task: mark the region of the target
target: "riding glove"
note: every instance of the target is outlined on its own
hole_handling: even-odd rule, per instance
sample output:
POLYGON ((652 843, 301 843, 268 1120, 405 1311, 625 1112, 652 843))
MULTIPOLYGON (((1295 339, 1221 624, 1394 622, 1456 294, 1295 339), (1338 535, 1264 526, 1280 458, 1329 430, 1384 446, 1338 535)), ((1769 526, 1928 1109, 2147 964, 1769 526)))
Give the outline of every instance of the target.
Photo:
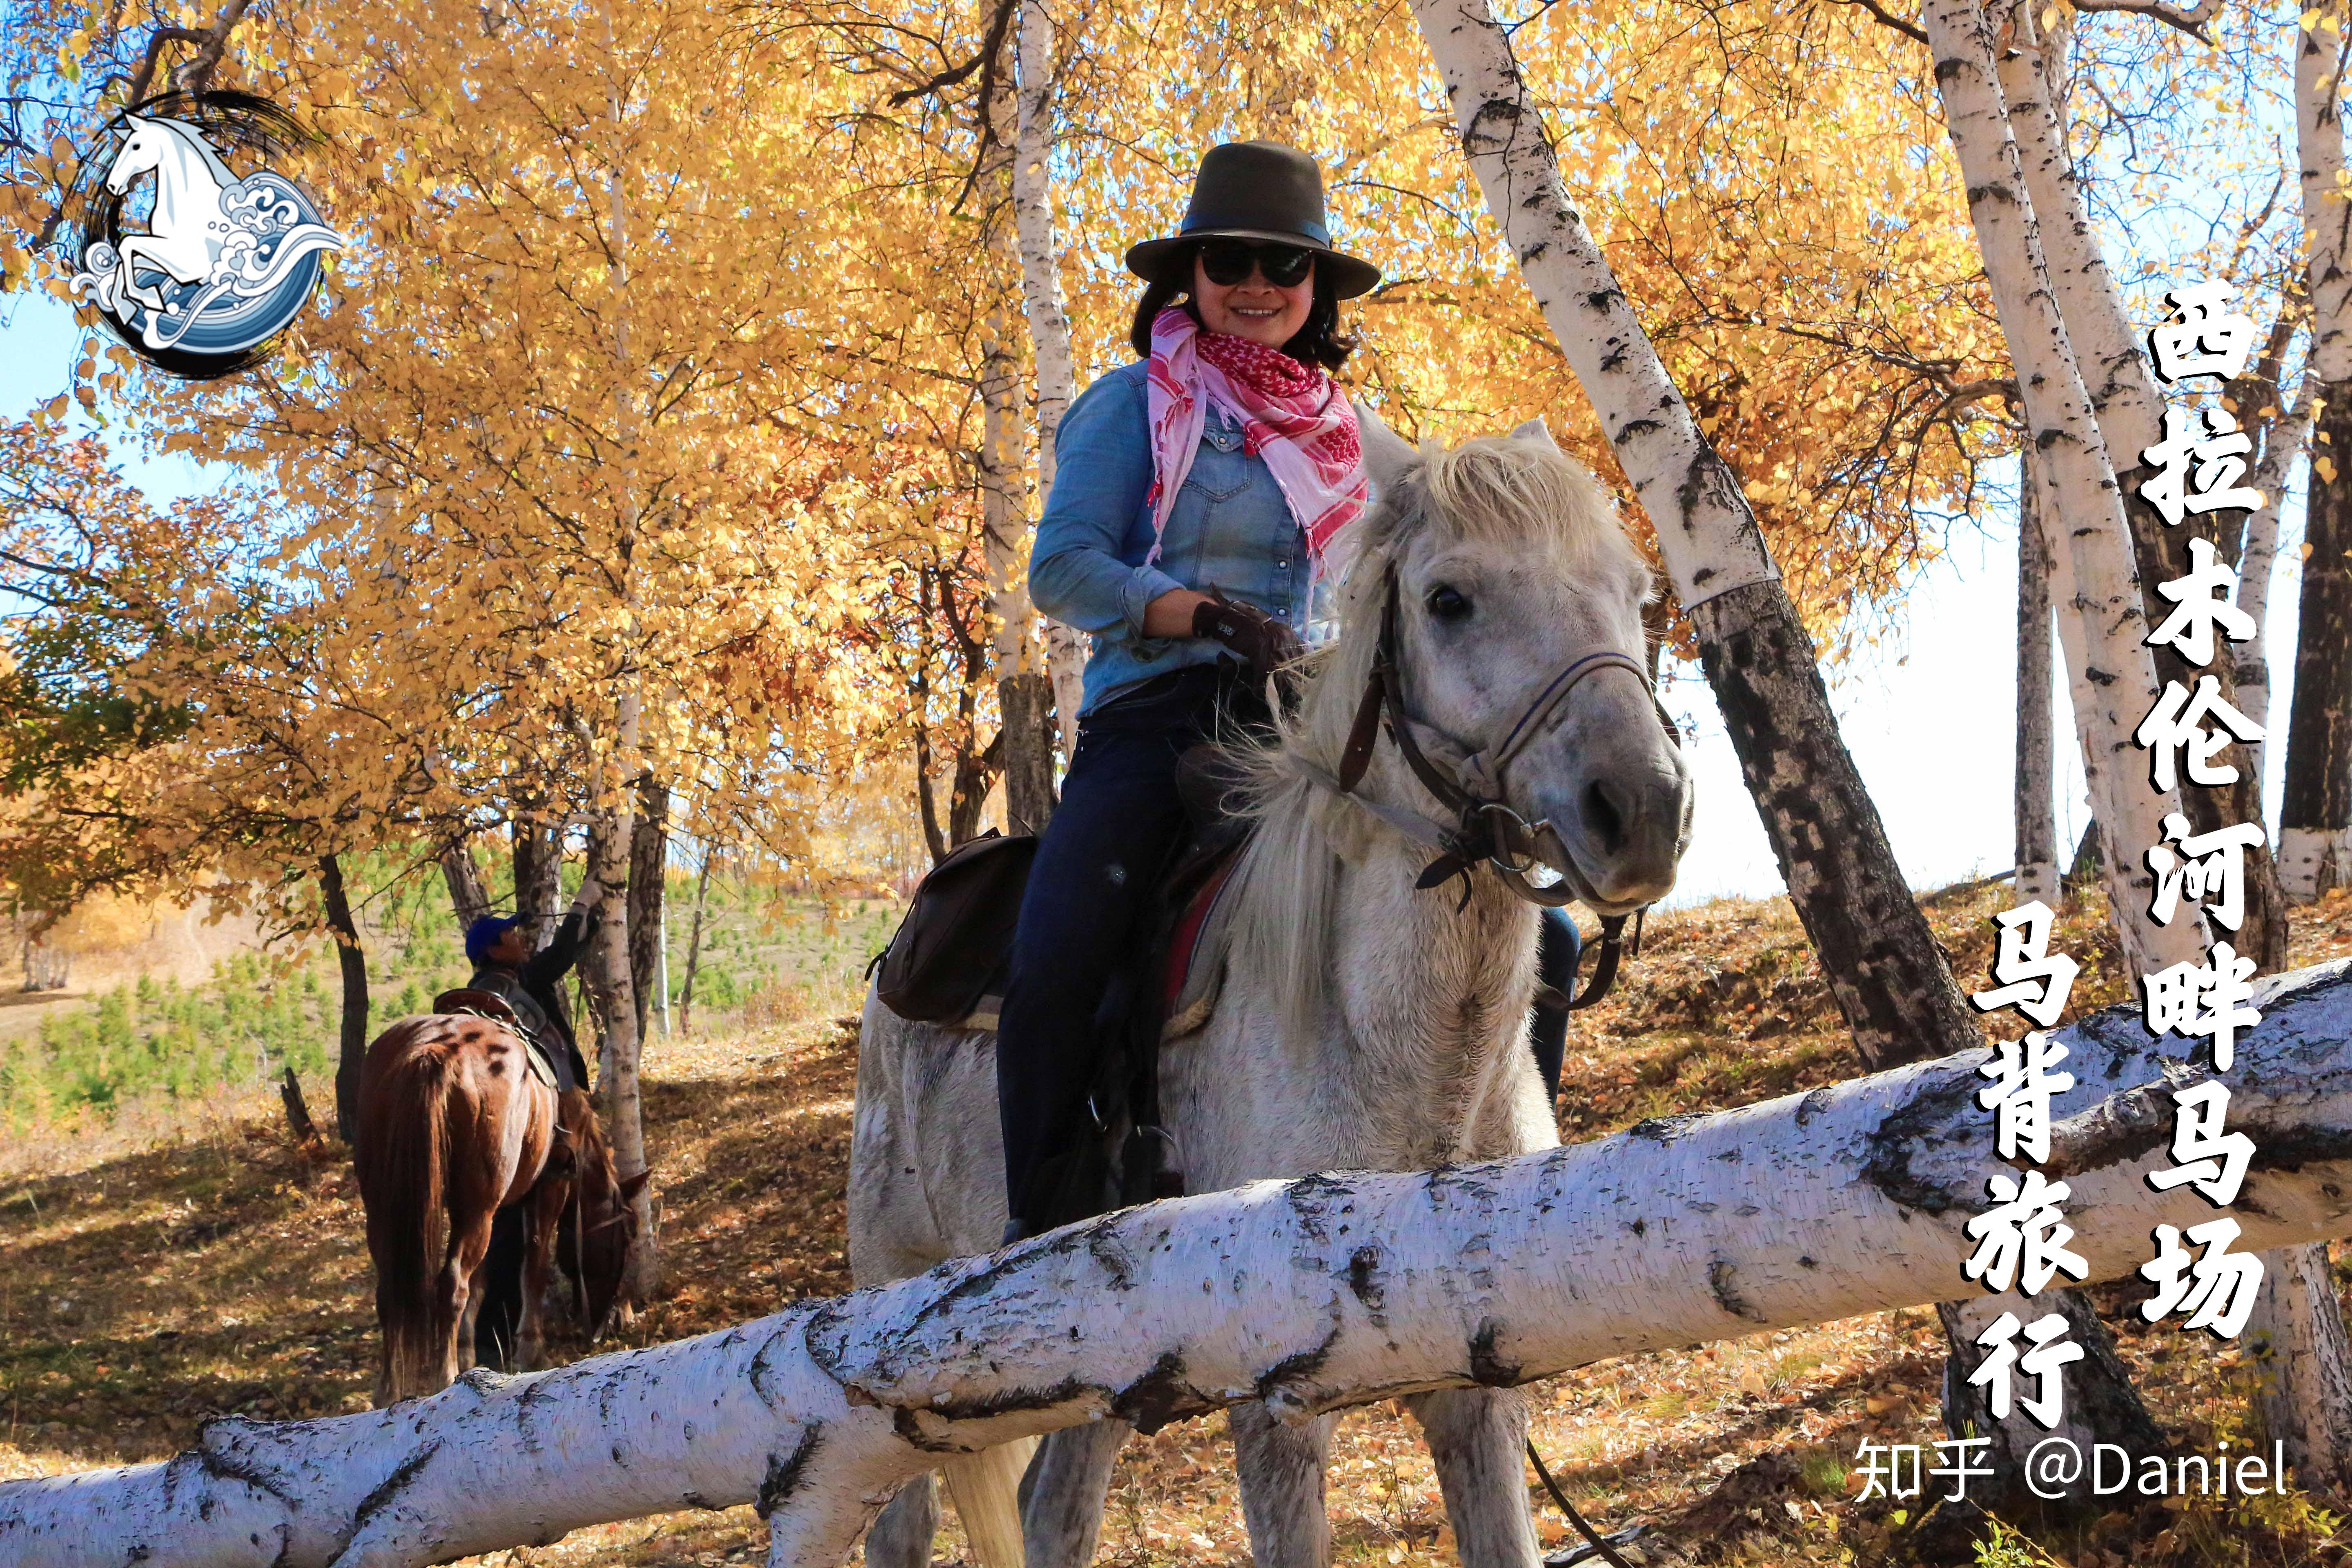
MULTIPOLYGON (((1300 658, 1304 652, 1303 645, 1289 625, 1244 602, 1228 598, 1213 585, 1207 590, 1208 598, 1195 608, 1192 625, 1193 637, 1215 641, 1241 655, 1259 682, 1300 658)), ((1295 678, 1285 675, 1286 697, 1295 678)))

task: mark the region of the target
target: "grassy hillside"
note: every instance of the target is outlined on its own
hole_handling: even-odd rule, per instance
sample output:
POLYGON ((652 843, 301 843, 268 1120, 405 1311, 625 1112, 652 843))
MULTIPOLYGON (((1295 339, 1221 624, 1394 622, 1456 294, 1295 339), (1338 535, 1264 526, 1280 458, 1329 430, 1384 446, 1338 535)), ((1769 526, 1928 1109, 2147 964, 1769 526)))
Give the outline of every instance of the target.
MULTIPOLYGON (((64 1114, 78 1136, 39 1135, 0 1184, 0 1475, 22 1475, 160 1457, 186 1445, 207 1413, 280 1417, 364 1408, 376 1351, 359 1205, 341 1151, 293 1147, 270 1099, 246 1087, 221 1090, 216 1114, 132 1128, 157 1090, 119 1098, 110 1121, 87 1102, 64 1114)), ((1530 1388, 1538 1442, 1580 1509, 1606 1530, 1645 1519, 1701 1560, 1779 1565, 1916 1561, 1918 1519, 1879 1501, 1857 1505, 1859 1443, 1934 1439, 1941 1346, 1932 1310, 1916 1310, 1604 1363, 1530 1388)), ((858 967, 888 924, 872 909, 829 932, 805 915, 770 926, 740 910, 721 949, 776 1012, 649 1048, 646 1114, 663 1200, 672 1290, 617 1336, 626 1345, 696 1333, 848 1287, 841 1251, 858 967)), ((1577 1021, 1560 1115, 1570 1141, 1616 1131, 1650 1114, 1728 1108, 1853 1076, 1860 1068, 1785 901, 1717 903, 1655 920, 1616 997, 1577 1021)), ((2115 1512, 2083 1540, 2008 1543, 1989 1553, 1997 1568, 2054 1561, 2078 1568, 2336 1564, 2352 1538, 2301 1500, 2242 1506, 2233 1499, 2115 1512)), ((1174 1426, 1128 1448, 1112 1489, 1103 1560, 1129 1565, 1248 1562, 1223 1417, 1174 1426)), ((1385 1405, 1345 1416, 1334 1450, 1331 1506, 1342 1563, 1453 1563, 1434 1478, 1409 1419, 1385 1405)), ((2193 1449, 2253 1438, 2252 1368, 2210 1339, 2142 1325, 2119 1286, 2096 1293, 2159 1423, 2193 1449)), ((742 1509, 634 1521, 488 1560, 537 1564, 676 1564, 762 1561, 758 1521, 742 1509)), ((1944 899, 1931 912, 1962 976, 1981 979, 2002 889, 1944 899)), ((2059 940, 2084 966, 2078 1007, 2120 998, 2113 949, 2091 916, 2071 915, 2059 940)), ((2352 952, 2352 902, 2337 898, 2300 922, 2297 963, 2352 952)), ((1546 1503, 1538 1511, 1547 1542, 1566 1544, 1567 1530, 1546 1503)), ((943 1561, 963 1551, 951 1521, 938 1548, 943 1561)))
MULTIPOLYGON (((212 964, 209 979, 116 978, 85 992, 37 995, 38 1020, 0 1037, 0 1173, 37 1167, 53 1146, 214 1121, 291 1065, 320 1115, 329 1108, 341 983, 334 952, 320 942, 290 942, 236 952, 212 964)), ((896 910, 875 900, 830 907, 719 876, 708 887, 700 943, 693 942, 697 879, 677 870, 669 877, 669 987, 673 1025, 681 1017, 692 958, 694 1013, 706 1031, 727 1033, 803 1016, 847 984, 894 929, 896 910)), ((437 868, 385 864, 363 864, 354 875, 355 902, 369 964, 372 1033, 398 1017, 425 1011, 438 992, 464 984, 470 973, 437 868)))

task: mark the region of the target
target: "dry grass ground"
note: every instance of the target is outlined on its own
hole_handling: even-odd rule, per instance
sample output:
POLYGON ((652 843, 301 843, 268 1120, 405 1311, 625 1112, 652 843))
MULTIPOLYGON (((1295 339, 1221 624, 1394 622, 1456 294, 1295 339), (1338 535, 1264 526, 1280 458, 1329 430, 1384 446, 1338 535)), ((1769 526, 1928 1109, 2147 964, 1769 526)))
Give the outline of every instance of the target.
MULTIPOLYGON (((45 1138, 9 1152, 0 1181, 0 1477, 156 1458, 185 1446, 212 1412, 285 1416, 363 1408, 376 1353, 360 1206, 341 1154, 291 1146, 273 1103, 257 1095, 45 1138)), ((1932 1310, 1923 1309, 1610 1362, 1532 1387, 1537 1441, 1579 1508, 1605 1529, 1646 1520, 1706 1560, 1774 1565, 1909 1560, 1916 1520, 1853 1500, 1860 1443, 1935 1439, 1941 1344, 1932 1310)), ((627 1345, 691 1334, 848 1288, 841 1237, 856 1044, 841 991, 821 987, 803 1015, 721 1038, 657 1043, 648 1058, 647 1116, 663 1196, 670 1292, 618 1336, 627 1345)), ((1651 1114, 1728 1108, 1853 1076, 1860 1068, 1786 902, 1722 902, 1655 920, 1617 996, 1578 1020, 1561 1107, 1565 1138, 1600 1137, 1651 1114)), ((2336 1564, 2352 1539, 2301 1500, 2255 1508, 2222 1500, 2111 1515, 2084 1538, 2001 1547, 1994 1568, 2055 1561, 2075 1568, 2336 1564)), ((1179 1425, 1129 1447, 1111 1492, 1102 1560, 1129 1565, 1248 1561, 1223 1418, 1179 1425)), ((1435 1479, 1409 1419, 1386 1405, 1349 1414, 1335 1445, 1330 1506, 1342 1563, 1453 1563, 1435 1479)), ((2193 1449, 2253 1437, 2251 1367, 2209 1337, 2141 1326, 2124 1289, 2099 1293, 2126 1359, 2161 1425, 2193 1449)), ((681 1564, 762 1560, 757 1521, 742 1509, 631 1521, 486 1560, 499 1564, 681 1564)), ((2000 889, 1943 899, 1932 911, 1958 973, 1981 983, 2000 889)), ((2061 941, 2085 966, 2076 1002, 2095 1007, 2123 994, 2112 949, 2090 916, 2074 916, 2061 941)), ((2338 898, 2299 922, 2298 963, 2352 952, 2352 902, 2338 898)), ((1570 1539, 1548 1504, 1538 1510, 1548 1543, 1570 1539)), ((950 1512, 939 1556, 963 1554, 950 1512)))

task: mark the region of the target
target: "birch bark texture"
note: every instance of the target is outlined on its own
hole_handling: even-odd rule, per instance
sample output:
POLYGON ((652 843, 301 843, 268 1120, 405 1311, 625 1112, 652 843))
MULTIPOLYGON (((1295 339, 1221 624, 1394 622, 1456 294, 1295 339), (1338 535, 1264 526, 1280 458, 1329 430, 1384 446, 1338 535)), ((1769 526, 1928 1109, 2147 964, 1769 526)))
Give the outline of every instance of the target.
MULTIPOLYGON (((620 1175, 625 1181, 646 1171, 649 1166, 644 1129, 641 1071, 642 1047, 629 945, 629 884, 634 815, 625 806, 606 806, 591 814, 586 873, 600 884, 599 922, 582 956, 580 973, 595 1008, 600 1033, 597 1107, 620 1175)), ((658 1245, 650 1183, 646 1183, 633 1202, 640 1229, 624 1289, 625 1298, 639 1305, 651 1300, 659 1281, 658 1245)))
POLYGON ((1027 516, 1022 471, 1018 370, 1004 313, 997 309, 988 318, 982 384, 983 402, 982 503, 983 551, 991 588, 987 605, 993 624, 992 647, 1003 743, 1001 749, 1009 831, 1042 834, 1055 806, 1051 709, 1053 695, 1046 675, 1038 668, 1032 634, 1035 616, 1025 585, 1027 516))
MULTIPOLYGON (((1013 173, 1013 204, 1021 263, 1023 300, 1034 361, 1034 416, 1037 434, 1037 496, 1041 507, 1050 496, 1055 472, 1055 443, 1060 417, 1077 394, 1072 333, 1060 277, 1049 172, 1058 33, 1045 0, 1020 0, 1015 67, 1015 142, 1013 173)), ((1076 629, 1045 616, 1046 661, 1065 758, 1075 755, 1087 641, 1076 629)))
MULTIPOLYGON (((2054 62, 2065 47, 2065 32, 2039 33, 2031 0, 2011 8, 2009 45, 1999 52, 1999 82, 2055 304, 2084 374, 2095 423, 2114 467, 2146 621, 2141 637, 2171 609, 2156 589, 2191 569, 2187 542, 2194 535, 2221 544, 2220 520, 2212 515, 2172 528, 2137 489, 2150 470, 2140 455, 2162 440, 2164 398, 2137 339, 2123 297, 2104 260, 2076 169, 2055 109, 2054 62)), ((2216 760, 2237 772, 2234 783, 2212 787, 2187 784, 2178 790, 2179 807, 2195 833, 2206 834, 2239 822, 2263 822, 2260 771, 2248 746, 2233 742, 2216 760)), ((2275 863, 2265 846, 2244 856, 2246 917, 2233 943, 2273 971, 2286 961, 2286 914, 2275 863)), ((2191 688, 2205 672, 2168 645, 2148 649, 2150 685, 2138 712, 2146 713, 2167 681, 2191 688)), ((2143 900, 2113 916, 2140 924, 2142 943, 2151 952, 2167 952, 2148 905, 2143 900)), ((2221 658, 2212 668, 2224 700, 2235 701, 2234 658, 2221 658)), ((2145 879, 2145 867, 2134 862, 2135 879, 2145 879)), ((2192 949, 2202 946, 2184 923, 2192 949)), ((2155 841, 2129 845, 2135 855, 2155 841)))
POLYGON ((2114 1444, 2137 1456, 2166 1451, 2166 1438, 2131 1386, 2128 1371, 2116 1352, 2114 1335, 2100 1320, 2085 1291, 2053 1288, 2040 1295, 1989 1294, 1937 1304, 1948 1345, 1941 1402, 1948 1437, 1984 1436, 1991 1441, 1981 1458, 1993 1469, 1986 1496, 1966 1500, 2012 1520, 2092 1515, 2105 1510, 2105 1503, 2090 1496, 2070 1500, 2071 1506, 2053 1509, 2049 1500, 2034 1496, 2028 1479, 2030 1455, 2047 1438, 2062 1437, 2087 1455, 2097 1442, 2114 1444), (2005 1311, 2029 1323, 2053 1310, 2063 1313, 2069 1325, 2067 1338, 2084 1351, 2082 1362, 2064 1373, 2066 1402, 2058 1427, 2044 1430, 2013 1397, 2007 1417, 1993 1416, 1983 1394, 1968 1382, 1992 1355, 1977 1340, 2005 1311))
POLYGON ((1811 640, 1781 584, 1739 482, 1699 429, 1563 184, 1556 156, 1504 33, 1483 0, 1414 0, 1413 12, 1446 85, 1466 159, 1532 292, 1652 522, 1660 552, 1698 640, 1703 664, 1785 882, 1866 1065, 1875 1067, 1973 1045, 1981 1036, 1895 864, 1883 825, 1837 730, 1811 640))
MULTIPOLYGON (((2033 452, 2030 434, 2022 450, 2032 458, 2025 471, 2032 474, 2049 550, 2047 559, 2054 627, 2061 654, 2059 668, 2066 679, 2078 752, 2088 761, 2098 752, 2092 723, 2097 694, 2086 652, 2083 618, 2064 611, 2076 601, 2071 552, 2057 547, 2052 521, 2063 515, 2046 466, 2033 452)), ((2097 861, 2100 827, 2096 816, 2098 795, 2092 794, 2094 816, 2061 874, 2061 881, 2078 876, 2086 884, 2092 873, 2083 866, 2085 850, 2097 861)))
MULTIPOLYGON (((980 456, 984 560, 988 575, 992 659, 1000 713, 1005 809, 1011 832, 1043 833, 1055 804, 1053 770, 1052 689, 1034 647, 1035 613, 1025 586, 1028 516, 1017 344, 1000 273, 1013 270, 1008 236, 1001 220, 991 222, 983 245, 995 294, 984 318, 982 368, 982 445, 980 456)), ((1020 160, 1006 133, 1017 138, 1011 51, 1000 56, 1007 68, 993 74, 988 100, 979 106, 997 137, 982 180, 985 187, 1009 195, 1020 160)))
POLYGON ((2139 851, 2162 840, 2161 817, 2179 807, 2178 792, 2158 792, 2147 781, 2132 734, 2158 696, 2154 665, 2143 642, 2148 629, 2119 486, 2044 258, 1996 68, 1992 34, 1978 0, 1929 0, 1922 10, 1937 82, 2000 323, 2015 365, 2034 448, 2045 463, 2053 507, 2053 552, 2066 555, 2073 577, 2072 604, 2058 608, 2079 621, 2090 682, 2089 746, 2084 760, 2104 841, 2117 847, 2103 862, 2116 929, 2127 967, 2140 974, 2203 957, 2201 932, 2187 922, 2159 926, 2147 913, 2154 886, 2139 851))
MULTIPOLYGON (((2122 295, 2105 262, 2057 110, 2056 76, 2068 35, 2063 30, 2042 31, 2031 1, 2010 7, 1997 65, 1999 89, 2023 181, 2031 220, 2008 228, 2041 242, 2053 305, 2084 374, 2094 421, 2115 470, 2145 616, 2140 636, 2169 608, 2155 587, 2189 572, 2188 540, 2195 535, 2221 544, 2220 519, 2209 517, 2173 527, 2137 492, 2148 469, 2140 454, 2162 440, 2164 397, 2137 341, 2122 295)), ((2290 1282, 2263 1293, 2252 1331, 2290 1360, 2322 1363, 2345 1354, 2347 1340, 2334 1289, 2308 1300, 2293 1293, 2315 1273, 2307 1255, 2284 1252, 2264 1258, 2265 1269, 2290 1282)), ((2193 832, 2203 835, 2239 822, 2263 821, 2260 764, 2249 746, 2233 743, 2218 760, 2236 771, 2235 782, 2208 788, 2185 780, 2176 795, 2193 832)), ((2285 900, 2272 856, 2263 847, 2243 856, 2246 913, 2234 944, 2273 971, 2284 963, 2287 939, 2285 900)), ((2332 1453, 2334 1434, 2352 1422, 2352 1407, 2337 1410, 2273 1397, 2268 1405, 2273 1431, 2299 1434, 2299 1451, 2332 1453)), ((2148 706, 2164 681, 2192 687, 2202 671, 2167 646, 2149 650, 2148 706)), ((2163 934, 2144 898, 2111 906, 2111 920, 2137 927, 2143 950, 2164 952, 2163 934)), ((2338 1361, 2281 1392, 2305 1394, 2326 1388, 2352 1388, 2352 1363, 2338 1361)), ((2111 900, 2118 867, 2142 870, 2137 858, 2154 840, 2125 841, 2108 857, 2111 900)), ((2224 700, 2237 700, 2234 655, 2215 662, 2224 700)), ((2201 945, 2193 926, 2183 921, 2179 932, 2193 955, 2201 945)), ((2021 379, 2030 408, 2035 389, 2021 365, 2021 379)), ((2144 1411, 2117 1412, 2145 1422, 2144 1411)), ((2326 1272, 2324 1247, 2315 1272, 2326 1272)))
POLYGON ((2261 1400, 2265 1428, 2284 1445, 2284 1458, 2302 1488, 2342 1495, 2352 1478, 2352 1342, 2339 1305, 2327 1243, 2321 1241, 2278 1248, 2263 1254, 2263 1278, 2243 1342, 2263 1374, 2261 1400))
POLYGON ((2340 96, 2345 42, 2339 16, 2322 9, 2307 12, 2297 47, 2295 89, 2300 182, 2306 248, 2305 290, 2311 311, 2310 370, 2321 382, 2312 469, 2306 495, 2306 547, 2303 564, 2294 678, 2281 803, 2280 865, 2290 898, 2307 902, 2347 880, 2347 826, 2352 826, 2352 200, 2345 164, 2340 96))
POLYGON ((2055 909, 2061 899, 2055 823, 2052 665, 2051 550, 2042 520, 2039 476, 2030 444, 2021 445, 2019 491, 2019 584, 2016 633, 2015 758, 2013 773, 2013 888, 2019 902, 2039 900, 2055 909))
MULTIPOLYGON (((598 747, 590 734, 581 736, 601 796, 590 815, 588 870, 600 882, 602 922, 583 954, 581 974, 596 1004, 600 1034, 598 1095, 618 1173, 625 1182, 648 1170, 643 1120, 640 1034, 629 937, 630 873, 634 858, 635 816, 629 798, 631 776, 640 759, 643 694, 635 645, 643 635, 633 563, 643 517, 635 464, 640 426, 635 405, 624 381, 614 388, 615 430, 623 470, 621 507, 613 554, 625 613, 615 675, 614 725, 611 746, 598 747)), ((632 367, 629 309, 629 211, 622 161, 625 118, 614 19, 615 0, 606 0, 600 12, 614 78, 607 91, 614 147, 607 180, 614 281, 614 358, 625 374, 632 367)), ((639 1226, 623 1288, 624 1299, 640 1305, 652 1300, 660 1278, 656 1211, 651 1182, 646 1182, 632 1203, 639 1226)))
MULTIPOLYGON (((587 1524, 677 1509, 755 1502, 771 1523, 772 1564, 831 1568, 896 1488, 951 1456, 1111 1415, 1145 1429, 1253 1398, 1286 1422, 1425 1388, 1519 1384, 1609 1357, 1915 1305, 1950 1295, 1976 1243, 1964 1227, 2005 1165, 1976 1095, 1991 1052, 1981 1047, 1728 1112, 1655 1119, 1608 1140, 1428 1173, 1322 1174, 1129 1208, 930 1273, 700 1337, 509 1379, 477 1370, 438 1394, 377 1412, 299 1423, 209 1422, 196 1448, 170 1461, 0 1485, 0 1559, 26 1568, 140 1560, 184 1568, 394 1568, 551 1540, 587 1524)), ((2237 1208, 2244 1250, 2352 1232, 2352 960, 2257 983, 2263 1023, 2242 1037, 2227 1085, 2232 1117, 2260 1149, 2237 1208)), ((2214 1213, 2190 1188, 2155 1193, 2145 1178, 2168 1163, 2172 1090, 2208 1077, 2179 1038, 2154 1043, 2127 1006, 2057 1032, 2077 1087, 2054 1099, 2051 1175, 2063 1177, 2086 1283, 2129 1274, 2147 1260, 2152 1226, 2200 1224, 2214 1213)))
MULTIPOLYGON (((2268 664, 2267 612, 2275 570, 2282 505, 2296 463, 2310 438, 2314 408, 2321 389, 2315 374, 2307 374, 2301 392, 2267 431, 2252 482, 2265 503, 2247 518, 2240 558, 2239 605, 2253 621, 2257 633, 2237 647, 2235 674, 2240 710, 2269 733, 2272 701, 2268 664)), ((2249 746, 2250 759, 2258 777, 2263 776, 2266 742, 2249 746)))

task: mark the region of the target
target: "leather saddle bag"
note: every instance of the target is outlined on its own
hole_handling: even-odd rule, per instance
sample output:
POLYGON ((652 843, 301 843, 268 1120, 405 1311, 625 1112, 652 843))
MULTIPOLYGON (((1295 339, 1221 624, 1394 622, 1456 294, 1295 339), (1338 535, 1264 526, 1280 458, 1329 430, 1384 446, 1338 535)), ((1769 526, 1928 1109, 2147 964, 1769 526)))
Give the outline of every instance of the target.
POLYGON ((900 1016, 913 1021, 950 1024, 965 1019, 992 986, 1000 993, 1020 906, 1038 844, 1035 835, 1004 836, 992 830, 953 849, 919 885, 907 915, 877 963, 877 992, 881 1002, 900 1016))

